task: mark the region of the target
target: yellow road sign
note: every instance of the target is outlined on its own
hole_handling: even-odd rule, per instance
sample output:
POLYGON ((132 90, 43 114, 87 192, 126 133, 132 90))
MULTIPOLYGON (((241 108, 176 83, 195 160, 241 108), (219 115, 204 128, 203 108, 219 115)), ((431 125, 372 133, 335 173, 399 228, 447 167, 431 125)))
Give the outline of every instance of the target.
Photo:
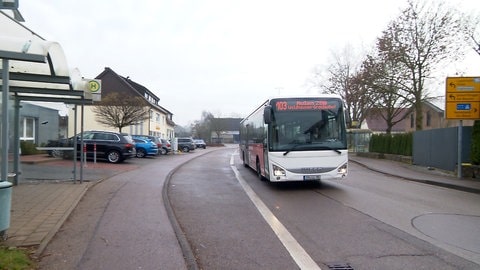
POLYGON ((480 92, 476 93, 477 92, 470 93, 466 93, 462 92, 460 93, 447 93, 446 96, 446 101, 449 102, 454 102, 473 101, 480 101, 480 92))
POLYGON ((446 84, 446 91, 447 93, 456 92, 480 92, 480 77, 447 77, 446 84))
POLYGON ((445 96, 446 100, 445 111, 445 118, 451 120, 455 119, 460 120, 473 120, 480 119, 480 77, 447 77, 446 82, 446 92, 445 96))
POLYGON ((446 117, 447 119, 470 120, 480 119, 480 102, 447 102, 446 107, 446 117))

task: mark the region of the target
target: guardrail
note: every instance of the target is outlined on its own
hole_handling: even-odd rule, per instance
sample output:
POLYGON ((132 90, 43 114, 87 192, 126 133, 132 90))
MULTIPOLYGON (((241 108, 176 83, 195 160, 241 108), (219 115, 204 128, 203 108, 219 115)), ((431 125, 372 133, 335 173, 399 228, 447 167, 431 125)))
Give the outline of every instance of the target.
POLYGON ((37 150, 44 151, 48 151, 61 150, 65 151, 66 150, 74 150, 74 147, 36 147, 37 150))
MULTIPOLYGON (((37 150, 44 151, 73 151, 74 149, 74 147, 36 147, 37 150)), ((94 154, 94 163, 97 163, 97 150, 96 143, 93 144, 94 154)), ((85 144, 83 148, 83 152, 86 153, 86 147, 87 145, 85 144)), ((86 154, 84 156, 84 162, 86 165, 86 154)))

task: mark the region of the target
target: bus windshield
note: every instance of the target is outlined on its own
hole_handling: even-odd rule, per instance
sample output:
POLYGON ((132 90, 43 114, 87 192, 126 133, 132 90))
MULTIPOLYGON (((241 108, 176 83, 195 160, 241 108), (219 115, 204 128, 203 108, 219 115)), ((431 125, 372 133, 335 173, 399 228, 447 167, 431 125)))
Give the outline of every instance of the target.
POLYGON ((340 153, 340 149, 347 149, 345 123, 343 108, 341 100, 337 99, 314 99, 310 100, 304 99, 294 99, 284 100, 278 99, 272 101, 272 121, 269 127, 268 146, 270 151, 284 151, 285 155, 292 151, 332 150, 340 153))

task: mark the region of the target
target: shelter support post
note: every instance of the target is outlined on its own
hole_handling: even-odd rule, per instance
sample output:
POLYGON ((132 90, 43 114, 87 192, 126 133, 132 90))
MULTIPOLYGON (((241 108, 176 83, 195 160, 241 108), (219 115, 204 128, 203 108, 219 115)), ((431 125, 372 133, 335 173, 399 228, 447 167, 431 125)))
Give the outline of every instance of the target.
POLYGON ((10 225, 11 198, 12 196, 12 184, 8 180, 8 167, 9 159, 8 155, 9 137, 9 119, 8 115, 9 101, 9 60, 4 58, 2 61, 2 104, 1 140, 0 144, 1 150, 1 159, 0 192, 0 209, 0 236, 2 239, 6 238, 6 232, 10 225))
POLYGON ((75 185, 77 178, 77 153, 76 140, 77 138, 75 137, 77 133, 77 105, 74 105, 73 111, 74 109, 74 133, 73 152, 73 181, 75 185))
POLYGON ((1 149, 1 172, 0 181, 7 181, 8 177, 8 157, 9 121, 8 113, 9 93, 9 59, 2 59, 2 108, 1 143, 0 145, 1 149))
POLYGON ((19 120, 20 116, 19 115, 20 105, 20 101, 19 99, 15 99, 14 110, 14 123, 13 150, 13 173, 14 171, 13 185, 18 185, 19 182, 18 179, 21 173, 20 170, 20 149, 19 120))

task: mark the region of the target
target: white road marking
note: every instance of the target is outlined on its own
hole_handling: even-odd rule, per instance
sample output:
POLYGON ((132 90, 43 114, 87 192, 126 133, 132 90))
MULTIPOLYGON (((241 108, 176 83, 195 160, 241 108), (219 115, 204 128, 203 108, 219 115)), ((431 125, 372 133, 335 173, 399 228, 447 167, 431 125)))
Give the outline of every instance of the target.
POLYGON ((300 269, 321 269, 285 227, 275 216, 246 182, 240 174, 234 164, 234 156, 237 152, 231 155, 230 165, 237 179, 248 196, 253 203, 274 232, 287 250, 300 269))

